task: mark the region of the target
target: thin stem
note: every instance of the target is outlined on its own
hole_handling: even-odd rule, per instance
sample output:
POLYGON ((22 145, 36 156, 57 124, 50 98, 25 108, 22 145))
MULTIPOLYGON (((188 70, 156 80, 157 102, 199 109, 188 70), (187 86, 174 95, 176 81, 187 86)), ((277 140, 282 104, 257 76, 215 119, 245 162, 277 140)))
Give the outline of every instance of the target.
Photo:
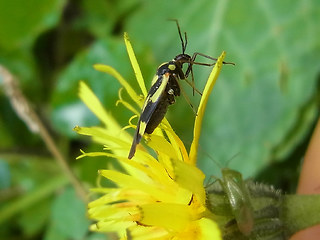
POLYGON ((39 134, 45 143, 48 149, 54 157, 58 164, 66 175, 74 187, 77 193, 81 198, 85 202, 87 202, 87 193, 79 181, 70 168, 65 158, 59 150, 51 135, 49 133, 44 124, 32 108, 30 103, 21 91, 17 81, 11 73, 7 69, 0 65, 0 75, 2 75, 4 86, 4 90, 11 103, 13 108, 22 121, 23 120, 30 130, 31 132, 39 134))
POLYGON ((6 205, 6 207, 1 208, 0 223, 1 224, 9 219, 18 213, 24 210, 29 208, 52 194, 56 189, 66 185, 68 183, 68 179, 64 176, 59 175, 49 179, 41 185, 39 186, 35 189, 29 194, 22 196, 11 201, 6 205))

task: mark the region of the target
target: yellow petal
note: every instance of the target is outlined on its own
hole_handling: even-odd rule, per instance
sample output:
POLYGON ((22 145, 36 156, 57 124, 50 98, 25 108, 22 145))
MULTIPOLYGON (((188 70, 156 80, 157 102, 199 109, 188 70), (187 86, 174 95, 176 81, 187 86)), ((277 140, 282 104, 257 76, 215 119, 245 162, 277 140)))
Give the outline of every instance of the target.
POLYGON ((90 136, 92 137, 94 141, 102 144, 107 145, 113 148, 113 152, 115 152, 120 155, 124 150, 126 155, 127 153, 130 139, 132 138, 124 131, 123 131, 119 128, 112 128, 109 130, 99 127, 82 127, 76 126, 73 130, 77 132, 79 134, 90 136))
POLYGON ((109 128, 117 130, 117 129, 122 130, 117 122, 110 114, 106 112, 103 106, 97 97, 85 83, 81 81, 79 85, 79 96, 81 99, 94 114, 104 123, 107 128, 109 128))
POLYGON ((142 218, 140 222, 146 225, 150 225, 163 227, 170 230, 179 231, 189 224, 192 220, 191 208, 187 205, 168 203, 157 203, 153 204, 147 204, 140 206, 142 213, 142 218))
POLYGON ((122 92, 123 88, 120 88, 118 92, 119 99, 116 103, 116 106, 120 105, 118 104, 123 104, 124 108, 125 107, 132 112, 137 115, 139 115, 139 111, 138 111, 130 104, 122 98, 122 92))
POLYGON ((102 64, 96 64, 93 66, 97 71, 104 72, 111 75, 117 79, 121 85, 122 85, 134 102, 136 102, 141 108, 143 104, 140 97, 138 96, 134 90, 126 80, 122 77, 120 73, 110 66, 102 64))
POLYGON ((173 240, 220 240, 222 239, 220 231, 216 223, 211 220, 206 218, 202 218, 202 219, 193 222, 175 237, 174 236, 173 240))
POLYGON ((124 39, 127 50, 131 64, 135 73, 135 75, 141 90, 145 98, 147 96, 147 92, 144 80, 138 63, 134 53, 133 48, 129 39, 129 37, 127 33, 125 31, 124 35, 124 39))
POLYGON ((162 136, 161 136, 153 134, 150 136, 150 140, 148 142, 148 146, 149 146, 155 150, 158 154, 162 153, 165 154, 171 158, 176 159, 178 159, 178 156, 175 150, 171 144, 162 136))
MULTIPOLYGON (((164 189, 160 189, 161 186, 158 186, 151 183, 147 183, 145 182, 128 175, 116 171, 110 170, 100 170, 99 173, 103 176, 114 182, 120 187, 122 187, 134 189, 138 189, 148 194, 154 198, 154 201, 160 201, 167 202, 178 201, 176 200, 182 197, 177 194, 180 194, 180 192, 175 192, 177 193, 171 192, 167 192, 169 191, 176 190, 174 189, 170 189, 166 188, 164 189)), ((185 201, 187 200, 183 199, 181 199, 185 201)))
POLYGON ((123 232, 123 230, 132 226, 136 224, 135 223, 131 221, 126 221, 128 222, 122 221, 109 221, 103 222, 101 221, 96 224, 90 226, 90 230, 92 231, 103 232, 123 232))
POLYGON ((206 199, 205 190, 203 186, 203 182, 205 177, 204 173, 199 169, 192 165, 179 161, 173 161, 175 177, 175 181, 182 187, 189 190, 190 191, 195 194, 198 199, 200 200, 202 205, 204 205, 206 199))
POLYGON ((222 53, 215 64, 215 65, 209 77, 202 95, 198 109, 197 115, 195 121, 194 132, 194 136, 193 141, 191 145, 189 156, 190 160, 191 163, 195 165, 197 160, 197 154, 198 146, 200 135, 202 123, 203 118, 206 106, 207 103, 211 92, 215 84, 221 70, 225 56, 225 52, 222 52, 222 53))
POLYGON ((165 128, 166 133, 169 139, 177 154, 181 156, 181 158, 178 158, 181 160, 188 163, 190 162, 189 159, 187 151, 182 141, 181 140, 174 131, 171 127, 171 126, 166 124, 169 122, 165 119, 164 118, 166 126, 169 126, 169 128, 165 128))
POLYGON ((164 228, 149 226, 139 226, 138 224, 138 226, 130 228, 129 231, 129 236, 127 239, 127 240, 131 239, 138 240, 171 240, 172 238, 164 228))

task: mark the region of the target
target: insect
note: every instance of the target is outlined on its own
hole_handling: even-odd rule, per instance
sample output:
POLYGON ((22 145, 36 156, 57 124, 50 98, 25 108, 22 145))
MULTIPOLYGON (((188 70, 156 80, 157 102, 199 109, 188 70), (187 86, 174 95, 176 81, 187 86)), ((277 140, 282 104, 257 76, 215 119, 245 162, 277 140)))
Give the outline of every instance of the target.
POLYGON ((219 220, 219 223, 222 230, 223 239, 227 240, 236 239, 287 239, 285 236, 285 230, 282 219, 281 205, 283 200, 281 191, 277 190, 272 186, 256 182, 252 180, 244 180, 241 173, 235 170, 224 168, 222 170, 222 178, 212 177, 216 180, 206 187, 206 203, 207 209, 213 213, 219 220))
MULTIPOLYGON (((167 111, 169 105, 175 104, 175 97, 180 96, 181 91, 184 94, 180 87, 179 80, 185 80, 193 89, 193 95, 195 90, 201 95, 199 91, 195 89, 194 84, 193 70, 191 66, 196 65, 212 66, 216 63, 206 63, 196 62, 195 59, 199 55, 214 61, 218 59, 196 52, 191 56, 185 53, 187 45, 187 35, 184 31, 184 39, 183 39, 178 21, 175 19, 171 19, 176 22, 182 47, 182 53, 176 56, 173 60, 164 63, 159 66, 155 75, 153 78, 151 87, 144 103, 140 117, 138 121, 136 130, 131 147, 128 157, 129 160, 135 155, 136 147, 140 142, 142 137, 145 133, 151 134, 160 123, 164 117, 167 111), (183 71, 183 64, 188 64, 185 74, 183 71), (191 84, 187 79, 187 78, 191 72, 192 82, 191 84)), ((225 64, 234 64, 232 63, 222 62, 225 64)))
POLYGON ((222 169, 223 180, 221 182, 222 187, 223 185, 224 190, 228 197, 230 205, 239 229, 244 235, 249 236, 253 228, 254 222, 254 216, 253 207, 250 200, 250 195, 247 187, 246 186, 241 174, 239 172, 229 169, 222 169))

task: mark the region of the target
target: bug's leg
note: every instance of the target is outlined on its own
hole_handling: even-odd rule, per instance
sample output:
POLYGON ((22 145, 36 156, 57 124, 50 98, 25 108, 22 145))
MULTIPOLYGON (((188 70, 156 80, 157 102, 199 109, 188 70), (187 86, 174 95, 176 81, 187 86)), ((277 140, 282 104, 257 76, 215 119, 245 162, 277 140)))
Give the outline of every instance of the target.
POLYGON ((132 240, 132 236, 130 231, 127 227, 126 232, 127 240, 132 240))
POLYGON ((195 92, 196 92, 201 96, 202 96, 202 92, 199 90, 194 86, 192 84, 188 79, 184 79, 182 80, 186 81, 187 84, 192 87, 195 92))
POLYGON ((181 89, 181 91, 184 97, 189 105, 192 109, 195 115, 197 116, 197 112, 193 105, 192 104, 189 98, 183 89, 181 89))
POLYGON ((192 66, 192 63, 190 63, 185 75, 185 78, 184 79, 187 83, 189 85, 193 88, 193 97, 194 95, 195 90, 201 97, 202 95, 201 91, 198 90, 195 86, 194 82, 194 78, 192 66), (191 72, 192 82, 191 84, 187 78, 190 72, 191 72))
POLYGON ((181 86, 179 82, 177 80, 178 85, 179 83, 179 87, 181 90, 182 94, 189 105, 192 109, 196 116, 197 116, 197 112, 190 100, 183 88, 181 86))
MULTIPOLYGON (((193 95, 194 97, 195 88, 194 81, 194 77, 192 65, 191 64, 190 71, 191 71, 192 83, 193 95)), ((187 79, 187 76, 186 77, 187 79)))
POLYGON ((201 91, 198 90, 195 86, 194 82, 194 78, 192 68, 192 63, 187 63, 189 64, 185 75, 180 67, 177 67, 177 71, 180 79, 183 80, 185 80, 189 86, 191 86, 193 90, 193 97, 194 95, 195 90, 201 97, 202 95, 201 91), (192 83, 190 83, 190 82, 187 78, 190 71, 191 71, 192 77, 192 83), (188 69, 190 68, 191 70, 188 69))
MULTIPOLYGON (((195 60, 198 55, 199 55, 206 58, 210 59, 214 61, 217 61, 217 58, 214 58, 210 56, 203 54, 199 52, 195 52, 192 56, 192 62, 196 64, 198 63, 195 63, 195 60)), ((215 65, 213 64, 215 63, 211 64, 211 65, 215 65)))
MULTIPOLYGON (((210 56, 197 52, 195 52, 192 57, 192 60, 191 60, 193 64, 199 65, 212 66, 216 63, 214 63, 210 64, 198 62, 195 62, 196 57, 199 55, 206 58, 210 59, 214 61, 217 61, 217 58, 214 58, 210 56)), ((224 62, 223 60, 223 64, 228 64, 235 65, 235 63, 231 62, 224 62)))

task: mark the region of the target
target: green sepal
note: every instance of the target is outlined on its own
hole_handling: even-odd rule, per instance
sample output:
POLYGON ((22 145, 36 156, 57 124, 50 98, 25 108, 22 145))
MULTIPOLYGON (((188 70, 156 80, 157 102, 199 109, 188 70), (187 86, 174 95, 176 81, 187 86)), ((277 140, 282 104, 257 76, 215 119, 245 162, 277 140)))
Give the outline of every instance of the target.
POLYGON ((250 180, 243 181, 240 173, 236 171, 228 169, 223 169, 222 174, 222 179, 218 179, 206 187, 207 199, 207 207, 215 217, 221 229, 224 240, 249 240, 257 239, 262 240, 281 240, 288 239, 295 233, 301 230, 315 225, 320 223, 320 195, 283 195, 280 190, 276 190, 273 186, 254 182, 250 180), (252 221, 254 225, 251 227, 252 221))
POLYGON ((281 217, 283 222, 286 227, 286 230, 290 236, 299 231, 315 225, 320 224, 320 195, 318 194, 316 195, 284 195, 282 203, 282 215, 281 217))

